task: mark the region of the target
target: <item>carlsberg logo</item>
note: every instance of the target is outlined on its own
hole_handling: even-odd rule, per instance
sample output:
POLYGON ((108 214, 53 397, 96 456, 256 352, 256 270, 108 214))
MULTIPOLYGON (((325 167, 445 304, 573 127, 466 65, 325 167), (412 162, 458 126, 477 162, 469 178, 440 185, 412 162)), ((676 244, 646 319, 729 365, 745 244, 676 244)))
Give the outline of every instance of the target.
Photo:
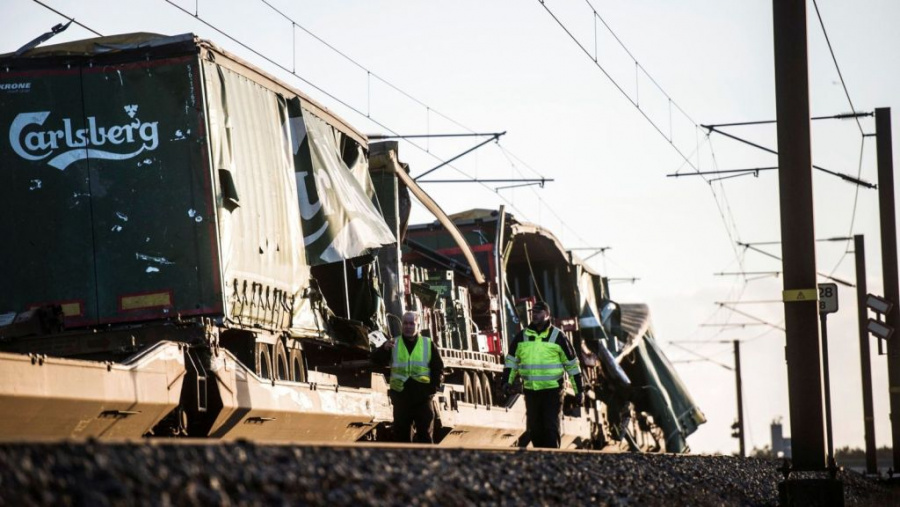
POLYGON ((143 122, 136 118, 138 105, 124 106, 125 112, 132 118, 132 122, 121 125, 107 126, 98 126, 96 117, 87 117, 87 128, 73 129, 71 118, 63 118, 61 128, 41 130, 35 127, 42 127, 50 115, 50 111, 19 113, 10 125, 9 136, 10 145, 15 153, 26 160, 37 161, 53 156, 48 162, 50 166, 63 170, 73 162, 87 158, 117 160, 125 160, 136 156, 145 151, 153 151, 159 146, 158 122, 143 122), (101 147, 110 149, 119 148, 115 151, 107 151, 101 147), (130 151, 120 153, 123 148, 130 151))

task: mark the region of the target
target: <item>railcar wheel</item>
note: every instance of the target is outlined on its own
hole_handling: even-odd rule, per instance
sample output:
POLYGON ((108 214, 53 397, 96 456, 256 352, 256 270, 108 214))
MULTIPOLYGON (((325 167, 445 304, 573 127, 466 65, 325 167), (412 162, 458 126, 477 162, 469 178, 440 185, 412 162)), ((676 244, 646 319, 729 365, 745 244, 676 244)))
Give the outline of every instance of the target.
POLYGON ((473 384, 472 380, 470 376, 470 372, 464 370, 463 375, 464 401, 468 403, 475 403, 474 391, 473 384))
POLYGON ((473 381, 474 401, 475 405, 484 405, 484 395, 481 377, 478 372, 472 372, 473 381))
POLYGON ((492 384, 487 373, 482 372, 482 374, 483 400, 485 405, 489 406, 493 405, 492 390, 492 384))
POLYGON ((291 348, 289 354, 289 358, 291 379, 296 382, 306 382, 306 372, 304 368, 303 358, 301 349, 291 348))
POLYGON ((256 347, 256 373, 260 378, 267 379, 272 379, 272 356, 268 344, 261 342, 257 342, 256 347))
POLYGON ((276 380, 293 380, 290 375, 290 369, 287 354, 283 343, 279 339, 274 348, 274 370, 276 380))

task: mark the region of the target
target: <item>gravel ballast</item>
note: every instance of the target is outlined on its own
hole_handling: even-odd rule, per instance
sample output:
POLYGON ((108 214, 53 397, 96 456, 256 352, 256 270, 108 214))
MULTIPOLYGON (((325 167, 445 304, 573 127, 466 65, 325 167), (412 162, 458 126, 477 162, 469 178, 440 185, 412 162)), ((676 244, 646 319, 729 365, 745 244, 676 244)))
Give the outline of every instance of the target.
MULTIPOLYGON (((777 505, 779 483, 782 479, 778 461, 717 456, 610 454, 575 452, 505 451, 358 446, 352 447, 265 445, 249 443, 183 443, 141 441, 132 443, 0 444, 0 505, 234 505, 361 504, 384 505, 434 504, 451 505, 491 504, 532 505, 777 505)), ((885 505, 899 500, 887 487, 853 472, 840 472, 846 505, 885 505)))

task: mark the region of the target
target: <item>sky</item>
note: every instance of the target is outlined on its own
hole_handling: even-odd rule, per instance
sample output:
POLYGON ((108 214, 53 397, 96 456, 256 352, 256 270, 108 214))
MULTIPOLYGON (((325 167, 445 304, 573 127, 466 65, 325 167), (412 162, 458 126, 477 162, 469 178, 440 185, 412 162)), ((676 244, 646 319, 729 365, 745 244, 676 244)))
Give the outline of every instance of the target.
MULTIPOLYGON (((134 0, 125 7, 111 0, 4 0, 0 18, 0 52, 10 52, 69 17, 104 35, 141 31, 165 34, 196 33, 297 87, 367 134, 507 133, 499 139, 430 174, 431 179, 549 179, 543 187, 495 188, 517 184, 421 183, 446 212, 504 206, 519 219, 549 227, 567 248, 609 247, 588 264, 610 279, 613 300, 650 304, 655 334, 709 421, 687 440, 697 453, 735 453, 738 442, 729 435, 737 413, 732 340, 740 340, 747 450, 770 445, 769 423, 781 417, 790 435, 781 278, 779 260, 736 244, 765 242, 755 248, 781 256, 777 172, 770 171, 715 181, 689 173, 776 166, 777 157, 701 129, 699 125, 776 119, 771 1, 557 0, 432 1, 134 0)), ((817 117, 890 106, 900 116, 900 67, 898 63, 900 3, 889 0, 818 0, 819 11, 853 106, 852 110, 811 1, 807 4, 810 112, 817 117)), ((877 193, 820 172, 813 173, 816 238, 865 235, 868 292, 883 295, 877 193)), ((864 447, 855 287, 839 287, 840 309, 828 321, 835 447, 864 447)), ((877 184, 874 143, 874 119, 812 121, 812 154, 814 164, 877 184)), ((400 155, 416 176, 481 142, 476 138, 432 139, 400 144, 400 155)), ((877 445, 891 444, 886 360, 870 338, 877 445)), ((855 283, 853 243, 817 242, 818 271, 855 283)), ((774 125, 730 127, 729 132, 776 150, 774 125)), ((51 42, 88 38, 94 34, 74 24, 51 42)), ((419 222, 433 220, 418 206, 412 218, 419 222)), ((895 151, 900 149, 900 125, 893 128, 895 151)))

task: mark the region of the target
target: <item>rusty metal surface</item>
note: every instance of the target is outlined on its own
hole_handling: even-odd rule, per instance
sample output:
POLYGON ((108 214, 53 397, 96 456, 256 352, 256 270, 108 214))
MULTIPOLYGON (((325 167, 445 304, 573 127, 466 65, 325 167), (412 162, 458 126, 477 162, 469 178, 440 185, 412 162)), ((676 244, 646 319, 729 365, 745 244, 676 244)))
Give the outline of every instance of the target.
POLYGON ((243 365, 228 351, 223 351, 213 362, 211 370, 222 398, 223 407, 212 427, 210 436, 227 440, 245 438, 260 441, 323 442, 351 442, 360 439, 380 422, 390 417, 387 385, 382 375, 373 375, 372 388, 361 389, 342 387, 330 383, 274 381, 260 378, 243 365))
POLYGON ((138 438, 146 433, 178 405, 185 370, 184 357, 180 344, 171 342, 160 342, 121 364, 51 358, 43 356, 0 353, 0 404, 3 408, 3 415, 0 419, 0 441, 57 438, 138 438))

